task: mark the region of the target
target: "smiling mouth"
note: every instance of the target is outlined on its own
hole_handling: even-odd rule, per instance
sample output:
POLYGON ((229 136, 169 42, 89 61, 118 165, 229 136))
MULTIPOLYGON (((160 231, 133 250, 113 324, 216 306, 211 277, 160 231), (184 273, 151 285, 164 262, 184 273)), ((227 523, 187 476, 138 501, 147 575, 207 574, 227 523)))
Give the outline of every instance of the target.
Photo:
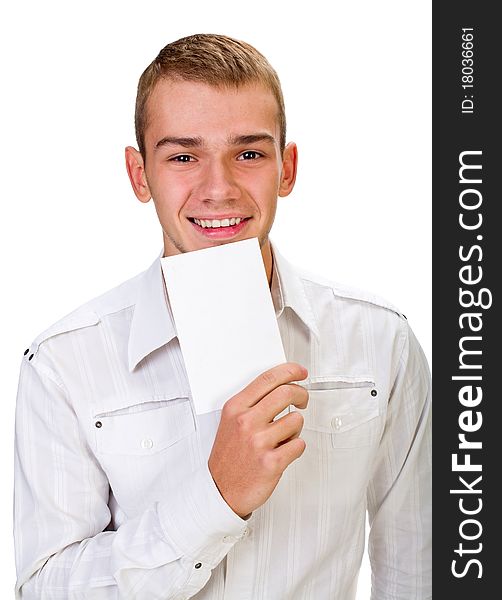
POLYGON ((231 217, 233 218, 217 219, 205 219, 189 218, 190 221, 195 224, 204 229, 216 229, 231 228, 235 226, 238 226, 242 223, 248 221, 251 217, 231 217))
POLYGON ((207 219, 188 217, 189 220, 199 236, 203 237, 210 240, 230 240, 234 239, 246 229, 248 224, 252 217, 226 217, 222 219, 207 219))

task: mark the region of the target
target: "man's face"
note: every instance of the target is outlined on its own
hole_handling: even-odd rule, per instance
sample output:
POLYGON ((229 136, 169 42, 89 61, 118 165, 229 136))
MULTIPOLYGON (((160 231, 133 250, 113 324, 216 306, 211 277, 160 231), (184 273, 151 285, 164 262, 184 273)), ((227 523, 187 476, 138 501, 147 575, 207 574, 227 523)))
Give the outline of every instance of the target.
POLYGON ((268 235, 274 220, 278 195, 285 196, 293 189, 296 172, 296 146, 289 143, 282 157, 279 144, 280 134, 277 116, 277 103, 272 93, 262 85, 219 89, 199 82, 160 80, 148 101, 148 123, 145 135, 146 160, 144 165, 138 152, 128 147, 126 152, 129 174, 138 199, 146 201, 152 196, 163 231, 165 255, 172 255, 253 237, 258 237, 263 254, 270 253, 268 235))

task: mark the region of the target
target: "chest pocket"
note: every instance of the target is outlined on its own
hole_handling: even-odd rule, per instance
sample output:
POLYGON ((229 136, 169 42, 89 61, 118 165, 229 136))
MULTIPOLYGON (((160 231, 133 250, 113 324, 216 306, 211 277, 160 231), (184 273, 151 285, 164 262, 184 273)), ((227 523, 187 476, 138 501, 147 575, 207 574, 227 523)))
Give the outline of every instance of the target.
POLYGON ((356 383, 352 382, 338 382, 328 383, 324 382, 321 389, 309 387, 309 400, 308 407, 302 413, 304 417, 304 429, 331 435, 332 448, 346 449, 370 446, 377 442, 381 426, 378 391, 373 382, 356 383))
POLYGON ((111 412, 95 415, 94 420, 97 452, 102 454, 149 455, 161 452, 195 431, 195 422, 189 398, 164 398, 128 406, 111 412))

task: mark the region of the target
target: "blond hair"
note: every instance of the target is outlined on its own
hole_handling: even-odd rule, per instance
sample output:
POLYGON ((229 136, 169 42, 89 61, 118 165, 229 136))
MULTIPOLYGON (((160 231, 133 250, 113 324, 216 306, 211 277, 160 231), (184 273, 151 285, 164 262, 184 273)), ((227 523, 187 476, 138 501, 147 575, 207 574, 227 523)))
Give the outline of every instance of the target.
POLYGON ((162 79, 177 79, 200 82, 217 87, 238 87, 248 84, 258 83, 264 85, 273 93, 278 105, 278 120, 280 128, 280 143, 281 153, 284 149, 286 137, 286 125, 284 101, 280 82, 277 74, 265 57, 251 45, 224 35, 208 34, 197 34, 182 38, 165 46, 154 60, 145 70, 141 76, 138 85, 135 113, 135 126, 137 143, 144 159, 146 159, 144 137, 148 123, 147 102, 157 82, 162 79))

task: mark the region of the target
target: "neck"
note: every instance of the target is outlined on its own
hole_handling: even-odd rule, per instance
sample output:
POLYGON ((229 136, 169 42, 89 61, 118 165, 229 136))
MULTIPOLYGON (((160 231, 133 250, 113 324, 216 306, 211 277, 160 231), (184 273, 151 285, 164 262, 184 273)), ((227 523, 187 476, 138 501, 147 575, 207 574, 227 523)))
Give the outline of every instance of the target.
POLYGON ((261 251, 264 265, 269 286, 270 289, 272 282, 273 266, 273 257, 269 240, 267 239, 261 247, 261 251))

